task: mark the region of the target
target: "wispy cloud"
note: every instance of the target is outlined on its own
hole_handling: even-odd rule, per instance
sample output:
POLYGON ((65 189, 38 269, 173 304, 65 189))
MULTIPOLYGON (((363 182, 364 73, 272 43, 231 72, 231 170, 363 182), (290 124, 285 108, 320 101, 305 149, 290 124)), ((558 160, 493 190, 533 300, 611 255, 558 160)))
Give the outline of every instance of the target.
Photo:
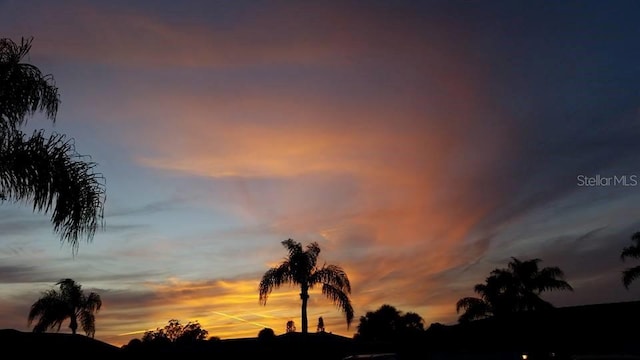
POLYGON ((399 41, 375 23, 376 19, 384 21, 406 36, 411 34, 412 26, 393 17, 383 17, 384 9, 364 9, 348 3, 335 4, 338 8, 311 4, 289 3, 255 4, 251 7, 234 6, 234 4, 213 4, 200 11, 213 13, 227 11, 233 18, 220 26, 208 26, 201 22, 178 21, 152 9, 131 7, 126 10, 99 2, 74 2, 54 5, 37 2, 22 2, 10 1, 5 4, 6 18, 12 25, 11 36, 37 34, 42 44, 34 52, 67 59, 71 54, 76 61, 138 67, 160 66, 203 67, 221 67, 256 66, 268 64, 297 65, 320 64, 349 64, 364 54, 381 54, 381 49, 386 55, 391 50, 408 51, 414 44, 409 37, 399 41), (357 10, 361 19, 344 15, 357 10), (268 35, 262 29, 269 29, 268 35))

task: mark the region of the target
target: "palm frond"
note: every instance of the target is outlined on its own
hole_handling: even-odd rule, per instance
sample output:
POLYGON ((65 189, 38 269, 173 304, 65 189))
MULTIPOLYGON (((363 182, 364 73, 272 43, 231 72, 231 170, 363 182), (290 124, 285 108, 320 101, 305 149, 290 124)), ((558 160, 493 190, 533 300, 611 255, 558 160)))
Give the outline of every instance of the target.
POLYGON ((354 315, 354 311, 350 300, 348 294, 340 289, 333 286, 329 284, 323 284, 322 289, 322 293, 334 303, 345 315, 348 328, 353 320, 354 315))
POLYGON ((486 282, 489 283, 490 281, 494 281, 497 283, 504 283, 513 278, 514 274, 512 270, 508 268, 498 268, 491 271, 489 277, 487 277, 486 282))
POLYGON ((76 153, 73 141, 60 134, 53 134, 47 138, 43 131, 35 131, 31 137, 26 137, 20 130, 7 133, 0 133, 0 191, 6 199, 17 201, 32 201, 34 211, 51 213, 51 220, 55 231, 60 234, 60 239, 69 243, 75 252, 82 237, 92 238, 98 227, 102 225, 104 199, 104 184, 102 175, 93 171, 96 164, 85 160, 82 156, 76 153))
POLYGON ((265 305, 269 294, 271 293, 273 289, 279 288, 282 285, 288 283, 292 283, 294 280, 291 273, 289 264, 285 262, 276 267, 267 270, 262 278, 259 285, 259 300, 260 304, 265 305))
POLYGON ((483 299, 472 297, 464 297, 460 299, 459 299, 456 304, 456 312, 458 313, 462 310, 466 310, 472 307, 477 305, 479 303, 484 303, 483 299))
POLYGON ((565 280, 552 278, 548 278, 539 282, 537 288, 539 292, 548 291, 560 290, 573 291, 573 287, 565 280))
POLYGON ((302 251, 302 244, 291 239, 288 239, 282 242, 284 246, 288 249, 289 255, 285 260, 289 265, 289 269, 294 282, 300 284, 308 284, 310 275, 313 273, 316 267, 317 259, 320 250, 316 242, 308 245, 306 250, 302 251))
POLYGON ((326 265, 321 268, 315 271, 311 276, 309 280, 309 285, 312 286, 316 284, 328 284, 336 288, 345 293, 350 294, 351 292, 351 286, 350 282, 346 273, 340 266, 334 265, 326 265))
POLYGON ((96 292, 91 292, 84 302, 84 306, 83 307, 92 313, 98 312, 101 309, 102 305, 102 301, 99 295, 100 294, 94 293, 96 292))
POLYGON ((288 253, 288 258, 290 258, 296 255, 296 254, 300 254, 303 252, 301 243, 297 242, 292 239, 288 238, 280 243, 287 249, 288 253))
POLYGON ((83 292, 80 285, 71 279, 67 278, 66 279, 62 279, 56 283, 60 289, 61 297, 67 302, 75 306, 80 306, 83 301, 83 292))
POLYGON ((543 279, 550 279, 563 278, 565 275, 563 271, 558 267, 543 267, 539 272, 537 276, 538 278, 543 279))
POLYGON ((464 297, 459 300, 456 304, 456 310, 458 313, 463 309, 463 314, 459 318, 459 322, 465 322, 474 320, 484 318, 491 315, 490 306, 486 302, 481 299, 472 297, 464 297))
POLYGON ((47 309, 51 308, 52 304, 59 300, 59 296, 57 290, 51 290, 44 292, 42 297, 37 300, 31 307, 28 316, 28 326, 37 318, 46 313, 47 309))
POLYGON ((542 260, 539 258, 534 258, 525 260, 521 260, 516 257, 511 257, 511 261, 509 262, 508 266, 512 271, 517 270, 521 268, 534 270, 538 269, 538 265, 542 260))
POLYGON ((44 112, 46 116, 54 122, 60 102, 58 90, 51 75, 45 75, 35 66, 21 62, 30 50, 33 38, 22 38, 20 45, 7 38, 2 38, 0 42, 0 120, 2 129, 15 129, 26 122, 28 116, 38 112, 44 112))
POLYGON ((572 286, 568 282, 564 280, 564 272, 558 267, 545 267, 540 270, 538 274, 533 278, 534 282, 533 287, 539 292, 557 290, 564 290, 573 291, 572 286))
POLYGON ((633 245, 635 246, 632 246, 624 247, 621 253, 621 258, 622 260, 626 260, 626 258, 640 258, 640 246, 633 245))
POLYGON ((624 270, 622 274, 622 281, 625 288, 628 289, 631 284, 637 279, 640 278, 640 264, 639 266, 631 267, 624 270))
POLYGON ((69 308, 61 298, 60 293, 54 290, 51 290, 44 293, 44 295, 33 304, 28 315, 28 325, 30 326, 34 320, 37 320, 33 330, 35 332, 44 332, 49 329, 55 329, 59 331, 63 322, 69 315, 69 308))
POLYGON ((516 307, 516 311, 529 311, 533 310, 542 311, 552 309, 554 308, 553 304, 543 299, 535 293, 527 293, 522 295, 522 297, 518 303, 516 307))
POLYGON ((515 271, 521 266, 522 262, 522 261, 515 257, 511 257, 511 259, 508 263, 507 265, 508 269, 504 269, 513 273, 515 271))
POLYGON ((81 328, 85 331, 86 335, 93 338, 95 335, 95 316, 93 312, 88 309, 82 309, 79 313, 79 317, 81 328))
POLYGON ((481 296, 483 300, 490 303, 500 297, 513 291, 514 277, 510 271, 506 269, 496 269, 491 272, 491 275, 486 278, 484 284, 476 284, 474 287, 474 291, 481 296))
POLYGON ((321 251, 321 250, 317 242, 313 242, 309 244, 308 243, 305 253, 308 259, 309 264, 311 264, 313 268, 314 267, 316 266, 318 257, 321 251))
POLYGON ((631 240, 633 243, 633 245, 628 246, 624 248, 623 249, 621 253, 621 259, 624 260, 627 258, 633 258, 640 259, 640 232, 637 232, 632 235, 631 240))
POLYGON ((475 285, 474 286, 474 292, 484 297, 484 295, 488 293, 489 291, 489 286, 488 288, 487 284, 479 283, 475 285))

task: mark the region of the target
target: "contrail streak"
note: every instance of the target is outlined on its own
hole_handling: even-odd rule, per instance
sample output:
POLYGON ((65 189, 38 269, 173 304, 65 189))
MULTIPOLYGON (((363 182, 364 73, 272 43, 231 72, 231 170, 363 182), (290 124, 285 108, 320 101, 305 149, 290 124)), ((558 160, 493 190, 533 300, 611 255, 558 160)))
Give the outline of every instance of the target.
POLYGON ((147 332, 148 331, 152 331, 155 329, 150 329, 152 330, 143 330, 135 331, 124 333, 119 334, 116 336, 125 336, 129 335, 142 334, 147 332))
MULTIPOLYGON (((221 312, 213 311, 212 313, 228 318, 254 325, 261 328, 268 328, 269 326, 261 323, 249 321, 239 317, 227 314, 221 312)), ((141 330, 124 333, 118 334, 118 336, 124 336, 140 334, 146 333, 148 331, 152 331, 155 329, 150 329, 152 330, 141 330)), ((265 316, 256 314, 255 315, 263 317, 267 317, 269 316, 265 316)))
POLYGON ((265 328, 270 327, 266 325, 261 323, 249 321, 236 316, 230 315, 224 313, 213 311, 213 313, 218 315, 222 316, 236 320, 254 325, 258 327, 265 328))

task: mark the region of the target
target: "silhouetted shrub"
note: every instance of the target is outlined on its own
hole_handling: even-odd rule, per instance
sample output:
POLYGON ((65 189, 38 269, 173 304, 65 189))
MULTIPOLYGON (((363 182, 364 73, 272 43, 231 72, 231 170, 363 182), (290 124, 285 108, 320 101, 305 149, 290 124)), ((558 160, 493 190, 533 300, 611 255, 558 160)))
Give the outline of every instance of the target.
POLYGON ((274 330, 270 328, 265 328, 261 330, 260 330, 258 334, 258 339, 263 340, 269 340, 275 338, 276 335, 275 334, 274 330))

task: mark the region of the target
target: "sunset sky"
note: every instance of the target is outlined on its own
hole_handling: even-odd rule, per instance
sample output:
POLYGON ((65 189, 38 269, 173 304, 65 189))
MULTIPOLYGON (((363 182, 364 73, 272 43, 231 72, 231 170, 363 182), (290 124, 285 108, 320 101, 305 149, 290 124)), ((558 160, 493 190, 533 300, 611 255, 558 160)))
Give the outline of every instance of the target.
POLYGON ((222 338, 253 337, 266 326, 281 335, 290 319, 300 327, 299 289, 290 286, 273 291, 265 306, 259 305, 258 284, 263 273, 287 256, 281 241, 291 238, 305 245, 315 240, 321 246, 320 262, 342 266, 351 280, 355 320, 348 329, 343 314, 317 291, 312 291, 308 311, 311 332, 322 315, 327 331, 352 337, 362 316, 384 304, 421 315, 426 324, 457 322, 456 300, 469 295, 493 268, 504 267, 511 257, 542 259, 541 266, 560 266, 575 291, 544 294, 544 298, 557 306, 640 300, 640 282, 625 290, 619 273, 634 261, 622 262, 620 252, 640 226, 640 7, 639 1, 123 1, 64 1, 0 0, 0 37, 34 37, 28 61, 54 77, 62 99, 55 125, 39 116, 30 120, 25 131, 42 128, 74 138, 78 153, 90 156, 106 179, 105 227, 89 242, 81 242, 77 255, 55 235, 47 214, 33 213, 30 204, 0 204, 0 327, 26 331, 29 306, 61 278, 71 278, 102 297, 104 304, 96 319, 96 338, 119 346, 174 319, 199 322, 211 335, 222 338), (588 176, 602 186, 582 186, 588 176), (610 180, 626 179, 628 187, 610 180))

